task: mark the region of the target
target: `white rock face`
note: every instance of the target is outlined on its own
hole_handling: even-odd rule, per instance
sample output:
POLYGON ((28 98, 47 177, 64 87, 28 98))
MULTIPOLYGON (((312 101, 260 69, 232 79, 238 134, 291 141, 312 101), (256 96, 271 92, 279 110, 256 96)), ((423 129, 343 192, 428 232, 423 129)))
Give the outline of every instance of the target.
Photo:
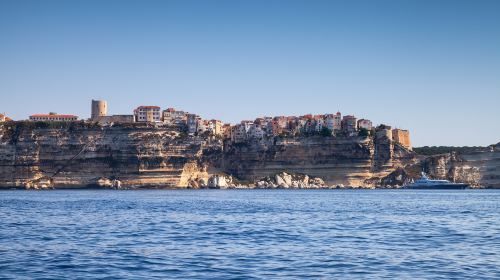
POLYGON ((320 186, 325 185, 324 179, 323 181, 321 178, 316 178, 318 177, 314 178, 313 179, 311 183, 314 185, 318 185, 320 186))
POLYGON ((284 179, 285 184, 289 186, 292 185, 292 176, 286 173, 283 173, 282 175, 283 181, 284 179))
POLYGON ((112 187, 113 185, 112 181, 108 178, 106 178, 102 177, 97 180, 97 185, 101 187, 112 187))
POLYGON ((279 185, 286 184, 284 180, 280 175, 276 174, 275 177, 276 184, 279 186, 279 185))
POLYGON ((259 188, 328 188, 323 179, 315 177, 311 179, 308 175, 302 174, 289 174, 285 172, 282 172, 270 177, 266 177, 256 181, 255 186, 259 188))
POLYGON ((121 187, 121 181, 115 179, 115 180, 112 181, 112 187, 116 189, 120 189, 121 187))
POLYGON ((228 181, 226 177, 222 175, 214 175, 210 177, 208 181, 208 187, 215 188, 226 188, 230 185, 228 185, 228 181))

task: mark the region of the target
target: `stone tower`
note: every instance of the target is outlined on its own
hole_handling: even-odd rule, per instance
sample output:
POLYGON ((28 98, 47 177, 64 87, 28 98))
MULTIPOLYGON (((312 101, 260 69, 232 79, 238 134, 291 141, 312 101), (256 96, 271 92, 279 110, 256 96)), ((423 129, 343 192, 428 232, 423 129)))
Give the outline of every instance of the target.
POLYGON ((93 120, 97 120, 99 117, 108 115, 107 114, 107 102, 103 100, 92 100, 91 111, 91 119, 93 120))

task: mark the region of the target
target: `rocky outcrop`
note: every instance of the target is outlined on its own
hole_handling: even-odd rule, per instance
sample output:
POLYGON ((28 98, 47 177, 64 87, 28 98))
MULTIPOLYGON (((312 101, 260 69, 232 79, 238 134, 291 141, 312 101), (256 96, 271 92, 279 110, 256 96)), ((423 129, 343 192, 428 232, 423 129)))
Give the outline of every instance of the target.
POLYGON ((255 181, 253 185, 257 188, 281 188, 285 189, 292 188, 299 189, 316 188, 314 189, 323 188, 329 188, 325 183, 323 179, 316 177, 312 178, 305 174, 292 174, 285 172, 282 172, 269 176, 255 181))

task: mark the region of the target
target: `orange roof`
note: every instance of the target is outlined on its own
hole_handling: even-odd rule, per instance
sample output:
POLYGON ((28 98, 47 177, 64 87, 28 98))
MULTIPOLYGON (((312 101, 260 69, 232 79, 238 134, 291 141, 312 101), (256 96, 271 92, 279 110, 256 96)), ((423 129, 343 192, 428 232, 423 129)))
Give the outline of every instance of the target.
POLYGON ((160 109, 160 107, 158 106, 140 106, 136 109, 160 109))
POLYGON ((76 118, 78 117, 74 115, 56 114, 35 114, 30 116, 31 117, 40 117, 57 118, 76 118))
POLYGON ((11 121, 13 120, 3 114, 0 114, 0 119, 3 118, 5 118, 5 121, 11 121))
POLYGON ((169 108, 164 111, 171 112, 175 112, 175 109, 173 108, 169 108))

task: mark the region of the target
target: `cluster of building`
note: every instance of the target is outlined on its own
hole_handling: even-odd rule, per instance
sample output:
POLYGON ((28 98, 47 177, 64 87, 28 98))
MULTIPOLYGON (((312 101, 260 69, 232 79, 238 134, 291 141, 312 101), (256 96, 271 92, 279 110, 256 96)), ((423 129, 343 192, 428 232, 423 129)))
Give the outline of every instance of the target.
MULTIPOLYGON (((314 134, 356 136, 362 132, 369 133, 373 128, 372 122, 367 119, 359 119, 352 115, 342 116, 340 112, 332 114, 292 116, 261 117, 254 120, 245 120, 235 125, 231 125, 218 120, 206 120, 197 115, 171 108, 161 111, 160 106, 138 106, 131 115, 108 115, 108 109, 107 102, 103 100, 92 100, 90 121, 102 124, 121 123, 155 123, 175 127, 189 134, 214 136, 229 140, 234 143, 240 143, 251 141, 260 140, 277 136, 288 135, 293 136, 314 134)), ((78 116, 72 115, 50 113, 48 114, 36 114, 29 117, 30 121, 65 121, 69 122, 78 120, 78 116)), ((409 131, 394 128, 391 132, 392 139, 407 148, 411 149, 409 131)), ((9 119, 0 113, 0 122, 9 119)))
POLYGON ((358 119, 351 115, 342 116, 339 111, 335 114, 313 115, 310 114, 302 116, 288 116, 266 117, 258 118, 253 121, 242 121, 241 123, 231 127, 231 140, 237 143, 246 141, 249 139, 261 139, 267 137, 282 135, 306 135, 322 133, 333 135, 341 133, 351 136, 357 135, 360 130, 364 129, 368 131, 372 130, 372 121, 365 119, 358 119))

